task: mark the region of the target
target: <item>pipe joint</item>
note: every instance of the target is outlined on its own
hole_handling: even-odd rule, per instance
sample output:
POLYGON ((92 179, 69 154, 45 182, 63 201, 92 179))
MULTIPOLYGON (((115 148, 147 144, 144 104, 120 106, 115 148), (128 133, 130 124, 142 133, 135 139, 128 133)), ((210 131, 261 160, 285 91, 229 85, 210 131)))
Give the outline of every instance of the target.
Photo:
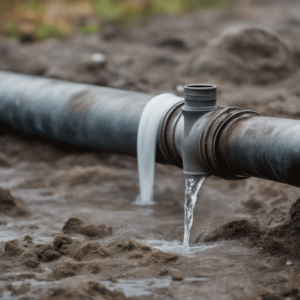
POLYGON ((184 138, 181 145, 182 150, 181 150, 183 162, 183 171, 185 175, 210 175, 203 167, 203 163, 199 154, 199 148, 201 135, 200 134, 203 130, 209 118, 217 108, 216 106, 217 96, 216 92, 217 88, 215 85, 203 84, 193 84, 184 86, 184 105, 182 108, 184 123, 184 138))
POLYGON ((194 84, 185 86, 185 94, 184 101, 179 102, 169 109, 162 122, 159 143, 160 153, 163 153, 165 160, 183 169, 184 175, 213 175, 227 179, 236 180, 248 178, 248 176, 236 173, 224 155, 220 154, 225 146, 224 139, 222 134, 225 127, 244 118, 258 114, 252 111, 244 110, 234 107, 217 107, 216 104, 217 97, 216 92, 217 87, 214 85, 207 85, 194 84))
POLYGON ((199 147, 199 160, 201 161, 203 169, 208 173, 225 179, 236 180, 245 179, 249 177, 244 175, 238 174, 230 167, 230 163, 226 157, 221 154, 226 146, 226 140, 223 133, 225 128, 232 123, 236 123, 240 120, 250 117, 260 115, 253 111, 240 109, 236 107, 218 107, 207 121, 201 132, 199 147))

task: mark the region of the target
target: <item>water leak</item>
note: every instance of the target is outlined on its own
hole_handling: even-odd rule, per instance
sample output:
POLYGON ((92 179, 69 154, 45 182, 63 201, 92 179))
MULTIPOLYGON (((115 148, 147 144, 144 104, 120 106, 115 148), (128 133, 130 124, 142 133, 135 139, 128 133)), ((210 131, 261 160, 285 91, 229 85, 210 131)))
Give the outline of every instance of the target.
POLYGON ((224 261, 230 256, 235 257, 239 256, 240 257, 258 253, 257 252, 256 249, 246 247, 241 243, 237 241, 220 241, 212 243, 207 243, 199 242, 192 247, 184 248, 181 241, 177 240, 173 240, 169 241, 163 240, 148 239, 147 241, 143 240, 142 242, 150 246, 154 249, 157 249, 166 252, 174 253, 184 257, 204 259, 209 258, 218 257, 221 252, 224 261))
MULTIPOLYGON (((172 94, 163 94, 153 98, 150 102, 148 102, 142 114, 138 131, 138 139, 137 152, 140 189, 140 194, 136 199, 135 204, 144 205, 151 205, 154 203, 153 198, 154 176, 155 168, 155 161, 157 142, 158 132, 161 121, 166 112, 175 104, 182 100, 180 97, 177 97, 172 94)), ((186 184, 184 214, 184 233, 183 248, 189 248, 190 231, 193 223, 193 212, 197 199, 197 195, 203 182, 207 178, 207 174, 203 176, 185 176, 186 184)))
POLYGON ((195 205, 197 200, 197 196, 200 189, 203 183, 207 177, 207 175, 197 175, 199 176, 193 175, 185 175, 185 180, 186 184, 185 195, 184 216, 184 232, 183 247, 185 248, 189 248, 190 232, 193 222, 193 214, 195 205))
MULTIPOLYGON (((114 283, 106 281, 100 281, 108 289, 112 291, 117 290, 122 290, 126 297, 138 297, 152 295, 152 296, 156 294, 156 290, 160 289, 173 287, 175 285, 179 285, 183 282, 176 282, 172 281, 171 277, 166 277, 164 278, 138 279, 131 280, 125 279, 118 279, 118 282, 114 283)), ((189 278, 184 278, 185 283, 191 283, 207 281, 209 280, 209 278, 201 277, 193 277, 189 278)))
MULTIPOLYGON (((202 277, 186 277, 180 282, 173 281, 170 276, 160 278, 138 279, 126 279, 120 278, 115 282, 101 279, 96 276, 91 276, 90 279, 98 282, 106 287, 109 291, 122 291, 126 297, 140 297, 159 294, 159 290, 165 288, 171 288, 182 283, 191 284, 199 282, 203 282, 211 280, 210 278, 202 277)), ((11 281, 10 283, 15 289, 19 289, 22 286, 28 286, 32 290, 28 292, 27 296, 30 296, 30 299, 41 299, 32 293, 35 289, 40 289, 44 292, 51 289, 56 289, 60 286, 60 281, 49 281, 30 279, 11 281)), ((68 286, 81 285, 86 279, 82 276, 76 276, 73 278, 67 278, 62 280, 65 287, 68 286)), ((0 280, 0 288, 4 291, 1 299, 20 299, 4 287, 8 286, 6 281, 0 280)), ((15 273, 10 275, 16 275, 15 273)))
POLYGON ((220 246, 220 244, 216 243, 208 244, 200 243, 192 247, 186 247, 186 248, 182 246, 182 242, 178 240, 171 241, 159 240, 147 240, 145 243, 153 248, 166 252, 168 252, 178 254, 187 257, 196 257, 203 254, 204 253, 213 249, 221 247, 220 246))
POLYGON ((163 94, 153 98, 149 101, 144 109, 139 125, 138 134, 138 142, 137 149, 138 165, 140 189, 140 194, 137 198, 135 204, 146 205, 150 205, 154 203, 153 200, 154 173, 155 169, 155 161, 157 142, 158 130, 163 117, 166 113, 173 105, 182 100, 183 99, 172 94, 163 94))

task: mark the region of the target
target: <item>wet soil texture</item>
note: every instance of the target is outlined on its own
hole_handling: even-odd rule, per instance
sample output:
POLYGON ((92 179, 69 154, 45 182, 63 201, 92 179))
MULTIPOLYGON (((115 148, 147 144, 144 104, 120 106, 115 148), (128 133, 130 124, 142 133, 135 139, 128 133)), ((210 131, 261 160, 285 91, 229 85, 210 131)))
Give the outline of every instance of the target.
MULTIPOLYGON (((231 181, 210 177, 203 185, 195 211, 190 250, 182 250, 183 228, 184 180, 181 170, 171 166, 157 165, 155 196, 156 205, 145 207, 133 205, 138 192, 138 179, 136 159, 117 155, 83 150, 42 141, 31 136, 11 132, 1 125, 0 153, 0 298, 5 299, 231 299, 300 299, 300 257, 299 253, 300 225, 300 190, 294 187, 253 178, 242 181, 231 181)), ((250 9, 245 6, 232 11, 195 13, 178 18, 159 16, 142 21, 138 27, 122 28, 107 24, 99 34, 88 36, 76 36, 61 40, 50 40, 38 43, 18 44, 4 39, 0 39, 0 69, 143 92, 156 95, 167 91, 181 95, 183 84, 210 82, 218 85, 218 105, 231 105, 254 110, 263 115, 300 119, 300 9, 295 2, 279 4, 271 4, 250 9)))

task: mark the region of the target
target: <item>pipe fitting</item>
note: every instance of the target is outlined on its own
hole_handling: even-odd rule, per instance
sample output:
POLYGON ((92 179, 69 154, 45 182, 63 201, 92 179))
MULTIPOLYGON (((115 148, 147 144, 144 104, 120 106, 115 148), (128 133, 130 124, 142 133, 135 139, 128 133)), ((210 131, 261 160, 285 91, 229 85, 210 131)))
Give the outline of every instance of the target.
POLYGON ((209 84, 192 84, 184 86, 184 99, 185 103, 183 109, 183 110, 188 111, 198 111, 207 112, 212 110, 216 108, 217 95, 216 90, 217 90, 217 86, 209 84))
POLYGON ((203 131, 203 129, 209 117, 217 108, 216 106, 217 96, 216 92, 217 88, 215 85, 203 84, 193 84, 184 86, 184 99, 185 101, 182 110, 184 121, 184 138, 182 141, 181 150, 183 162, 183 171, 185 175, 210 175, 203 167, 203 163, 199 154, 200 139, 201 135, 198 134, 203 131))
POLYGON ((227 179, 236 180, 248 178, 248 176, 233 171, 228 161, 224 155, 220 154, 224 143, 224 128, 227 128, 229 124, 237 122, 241 119, 251 116, 258 115, 258 113, 248 110, 244 110, 234 107, 216 107, 217 96, 216 92, 217 88, 215 85, 203 84, 192 84, 184 87, 184 101, 175 104, 166 114, 162 122, 160 136, 159 144, 160 153, 163 153, 165 160, 183 169, 184 175, 213 175, 227 179), (220 143, 220 137, 222 137, 222 141, 220 143))
POLYGON ((217 87, 215 85, 203 84, 193 84, 184 86, 184 101, 175 104, 166 114, 162 122, 159 143, 158 142, 160 152, 164 154, 166 160, 175 165, 183 169, 185 175, 210 175, 204 169, 201 161, 201 157, 199 154, 201 133, 213 112, 218 109, 216 106, 217 97, 216 92, 217 87))
POLYGON ((226 179, 236 180, 245 179, 249 177, 238 173, 230 168, 230 164, 224 155, 222 155, 220 149, 226 148, 226 137, 224 140, 224 130, 229 124, 236 123, 243 119, 253 116, 260 115, 253 111, 240 109, 236 107, 219 107, 210 117, 207 121, 201 132, 199 147, 199 158, 205 171, 210 174, 226 179))

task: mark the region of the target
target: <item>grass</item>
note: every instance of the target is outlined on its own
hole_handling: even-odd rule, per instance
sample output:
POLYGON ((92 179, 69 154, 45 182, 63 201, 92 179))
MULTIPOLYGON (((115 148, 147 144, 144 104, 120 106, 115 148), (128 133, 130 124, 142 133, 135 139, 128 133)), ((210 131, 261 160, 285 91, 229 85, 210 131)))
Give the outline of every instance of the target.
POLYGON ((139 16, 147 16, 160 13, 165 13, 173 15, 179 15, 195 9, 224 9, 230 7, 232 0, 0 0, 0 30, 4 35, 18 41, 24 35, 30 35, 37 40, 42 40, 55 37, 61 37, 75 32, 79 32, 83 34, 91 34, 97 32, 101 29, 101 25, 106 22, 114 22, 124 24, 132 24, 139 16))

